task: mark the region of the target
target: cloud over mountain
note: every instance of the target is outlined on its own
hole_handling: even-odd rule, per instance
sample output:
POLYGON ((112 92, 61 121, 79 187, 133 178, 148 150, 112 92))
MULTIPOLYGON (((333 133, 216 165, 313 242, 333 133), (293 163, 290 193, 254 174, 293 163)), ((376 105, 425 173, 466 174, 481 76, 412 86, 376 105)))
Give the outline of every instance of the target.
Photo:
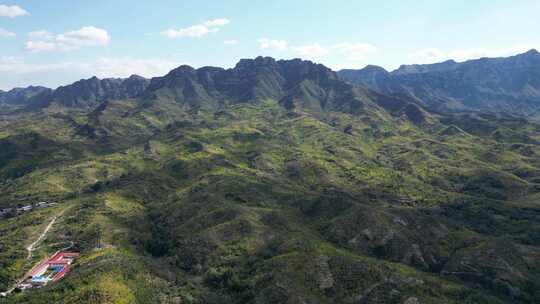
POLYGON ((70 51, 77 50, 83 47, 100 46, 107 45, 111 39, 107 31, 104 29, 92 26, 86 26, 77 30, 71 31, 61 34, 54 34, 44 30, 36 31, 29 33, 29 40, 26 42, 25 49, 32 52, 57 51, 70 51))
POLYGON ((410 56, 411 60, 416 63, 423 64, 434 63, 452 59, 458 61, 457 62, 486 57, 490 58, 510 56, 522 53, 534 48, 539 48, 539 46, 531 44, 529 45, 513 45, 503 48, 459 48, 447 50, 436 48, 426 48, 415 51, 410 56))
POLYGON ((188 27, 177 29, 172 28, 161 32, 161 36, 162 35, 169 38, 199 38, 208 35, 208 34, 218 32, 220 28, 230 23, 230 20, 223 18, 219 18, 217 19, 209 20, 204 22, 200 24, 194 25, 188 27))
POLYGON ((307 58, 319 58, 329 54, 330 51, 326 48, 322 47, 320 44, 316 43, 312 44, 311 44, 295 47, 294 48, 295 52, 296 52, 300 55, 307 58))
POLYGON ((27 78, 44 74, 49 75, 49 78, 39 83, 51 87, 55 87, 57 82, 94 76, 105 78, 110 77, 128 77, 133 74, 137 74, 146 77, 152 77, 162 75, 180 64, 179 62, 173 60, 160 58, 109 57, 101 57, 94 60, 79 62, 65 61, 46 63, 39 63, 31 61, 18 57, 0 56, 0 89, 8 90, 14 87, 24 86, 27 78), (59 75, 66 75, 60 78, 59 75))
POLYGON ((260 50, 272 50, 283 51, 288 49, 288 42, 284 40, 277 40, 265 38, 262 38, 258 40, 260 50))

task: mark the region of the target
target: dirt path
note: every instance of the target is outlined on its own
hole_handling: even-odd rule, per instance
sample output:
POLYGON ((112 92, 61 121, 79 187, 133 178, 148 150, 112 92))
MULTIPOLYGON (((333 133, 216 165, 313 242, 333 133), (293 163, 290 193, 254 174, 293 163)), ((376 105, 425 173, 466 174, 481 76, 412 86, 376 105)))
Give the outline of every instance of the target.
MULTIPOLYGON (((63 214, 65 210, 63 210, 52 218, 52 219, 45 228, 36 240, 25 248, 27 252, 27 256, 25 260, 25 263, 32 260, 33 254, 33 253, 37 247, 46 237, 48 233, 55 223, 58 218, 63 215, 63 214)), ((19 284, 27 277, 27 273, 19 280, 8 290, 0 293, 0 296, 6 296, 12 293, 19 284)))
POLYGON ((27 256, 26 261, 32 260, 31 259, 36 246, 44 240, 47 234, 55 223, 57 219, 61 214, 54 216, 53 218, 46 227, 45 229, 33 243, 26 247, 27 252, 27 256))

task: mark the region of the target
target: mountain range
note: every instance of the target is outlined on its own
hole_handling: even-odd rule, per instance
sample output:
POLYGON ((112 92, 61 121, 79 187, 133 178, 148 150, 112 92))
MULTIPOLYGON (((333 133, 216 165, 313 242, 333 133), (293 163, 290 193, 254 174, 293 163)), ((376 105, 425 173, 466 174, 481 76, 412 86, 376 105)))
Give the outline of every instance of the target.
POLYGON ((325 66, 299 60, 277 61, 269 57, 259 57, 252 60, 246 59, 241 61, 232 69, 205 67, 197 69, 187 66, 182 66, 173 70, 163 77, 148 79, 134 75, 126 79, 99 79, 95 77, 78 81, 70 85, 60 87, 55 90, 38 87, 18 88, 0 95, 5 104, 28 110, 40 110, 55 105, 70 108, 93 109, 111 100, 138 98, 145 100, 173 100, 195 109, 216 110, 232 104, 243 103, 256 103, 262 100, 274 99, 287 109, 298 107, 321 113, 334 110, 352 113, 374 104, 387 108, 396 113, 408 107, 406 113, 413 115, 417 114, 419 122, 424 120, 420 109, 416 106, 417 102, 411 98, 398 98, 381 94, 373 90, 348 84, 342 81, 337 74, 325 66))
POLYGON ((160 77, 148 79, 135 75, 125 79, 86 79, 55 89, 30 87, 0 93, 0 209, 9 209, 45 201, 59 204, 0 220, 0 291, 6 290, 39 261, 66 246, 82 254, 61 282, 0 298, 0 303, 344 303, 538 303, 540 296, 540 127, 535 121, 538 86, 538 52, 532 51, 515 57, 401 67, 392 73, 376 66, 335 72, 322 65, 302 60, 277 60, 267 57, 241 60, 233 69, 181 66, 160 77), (57 220, 31 257, 25 249, 31 240, 37 240, 51 218, 57 220))
POLYGON ((352 83, 366 86, 387 94, 406 94, 416 99, 426 107, 434 111, 453 112, 473 111, 477 112, 510 115, 534 119, 538 118, 540 99, 540 54, 534 49, 522 54, 506 58, 485 58, 458 63, 452 60, 440 63, 424 65, 404 65, 391 73, 380 67, 374 66, 368 66, 360 70, 342 70, 338 73, 342 78, 352 83))
POLYGON ((342 70, 337 72, 338 76, 322 65, 315 65, 305 70, 295 67, 302 64, 302 60, 282 61, 278 62, 270 58, 261 57, 254 60, 243 60, 233 69, 206 67, 197 70, 184 65, 162 77, 148 79, 135 75, 125 79, 99 79, 95 77, 78 81, 72 84, 53 90, 42 87, 17 88, 7 92, 0 92, 0 105, 9 105, 45 107, 54 102, 69 107, 95 107, 105 100, 131 98, 143 95, 149 96, 153 94, 170 94, 172 98, 182 98, 203 101, 218 100, 213 106, 235 102, 245 102, 262 98, 277 98, 284 103, 290 103, 297 93, 310 100, 317 99, 320 92, 312 91, 309 87, 313 81, 326 81, 327 85, 338 85, 337 78, 343 79, 355 85, 360 85, 381 93, 401 98, 405 96, 419 105, 435 112, 474 112, 521 117, 536 119, 539 113, 540 93, 540 53, 533 49, 523 54, 505 58, 485 58, 458 63, 452 60, 434 64, 418 65, 403 65, 391 73, 380 67, 371 65, 359 70, 342 70), (167 87, 174 87, 178 84, 183 86, 169 92, 164 92, 167 87))
POLYGON ((0 105, 21 105, 27 103, 32 97, 48 93, 52 90, 47 88, 38 86, 31 86, 26 88, 15 88, 7 92, 1 91, 0 89, 0 105))

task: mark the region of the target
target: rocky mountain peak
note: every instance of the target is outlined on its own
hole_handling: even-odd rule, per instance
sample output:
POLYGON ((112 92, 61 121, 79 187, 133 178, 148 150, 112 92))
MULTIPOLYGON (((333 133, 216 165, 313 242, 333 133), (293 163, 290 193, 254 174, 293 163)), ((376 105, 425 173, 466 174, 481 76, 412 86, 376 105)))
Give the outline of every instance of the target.
POLYGON ((388 71, 382 67, 381 66, 373 65, 368 65, 362 69, 363 71, 368 72, 375 72, 384 73, 388 73, 388 71))
POLYGON ((540 55, 540 51, 539 53, 536 49, 532 49, 523 54, 526 55, 536 55, 536 56, 540 55))
POLYGON ((249 69, 255 67, 269 66, 274 65, 276 64, 276 60, 271 57, 267 57, 259 56, 254 59, 241 59, 236 65, 234 69, 238 70, 241 69, 249 69))
POLYGON ((39 86, 31 86, 24 88, 15 88, 10 90, 6 92, 4 91, 0 91, 0 104, 23 105, 36 96, 43 93, 52 91, 50 89, 45 87, 39 86))

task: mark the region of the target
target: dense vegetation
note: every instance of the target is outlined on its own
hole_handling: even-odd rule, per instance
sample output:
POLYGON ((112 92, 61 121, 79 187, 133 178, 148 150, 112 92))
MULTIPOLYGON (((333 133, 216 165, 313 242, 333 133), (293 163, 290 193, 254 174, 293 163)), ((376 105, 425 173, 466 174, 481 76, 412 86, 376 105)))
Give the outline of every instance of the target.
POLYGON ((381 94, 344 83, 328 69, 305 61, 278 61, 260 58, 241 62, 234 70, 179 68, 163 78, 153 79, 145 90, 134 97, 101 101, 92 94, 90 104, 81 107, 84 97, 65 104, 60 98, 5 110, 0 121, 0 208, 46 200, 60 202, 58 206, 0 221, 0 290, 4 290, 30 267, 24 248, 53 214, 65 209, 34 261, 72 241, 82 254, 71 273, 60 283, 0 300, 0 303, 537 303, 540 299, 540 170, 540 126, 522 119, 503 119, 484 114, 431 114, 412 99, 381 94))

